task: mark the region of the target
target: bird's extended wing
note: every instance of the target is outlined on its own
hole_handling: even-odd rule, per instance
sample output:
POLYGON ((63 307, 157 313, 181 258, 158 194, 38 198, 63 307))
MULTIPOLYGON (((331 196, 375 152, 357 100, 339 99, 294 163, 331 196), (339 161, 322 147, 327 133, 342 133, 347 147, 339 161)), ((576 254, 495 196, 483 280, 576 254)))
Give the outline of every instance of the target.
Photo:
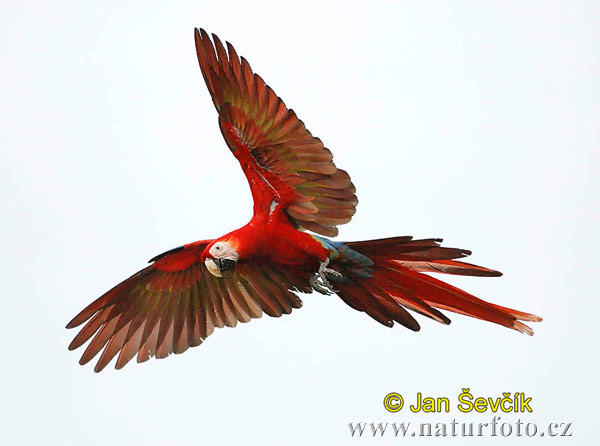
POLYGON ((261 265, 239 262, 229 278, 218 278, 211 275, 200 260, 200 255, 209 241, 200 241, 168 252, 156 258, 153 264, 138 272, 103 295, 80 312, 66 327, 73 328, 87 322, 69 346, 70 350, 76 349, 93 337, 83 354, 80 363, 85 364, 103 350, 94 371, 99 372, 119 353, 115 368, 120 369, 137 354, 137 362, 143 362, 154 356, 162 359, 172 353, 181 353, 194 346, 201 344, 213 331, 215 327, 234 327, 238 323, 261 317, 263 312, 275 318, 302 306, 301 300, 289 290, 309 291, 308 276, 272 265, 265 264, 261 265))
POLYGON ((227 42, 227 51, 216 35, 212 34, 214 45, 204 30, 195 30, 196 46, 200 67, 215 106, 219 114, 219 123, 227 144, 239 161, 248 179, 253 194, 255 214, 269 213, 273 205, 281 204, 292 222, 299 227, 327 236, 337 236, 337 225, 349 222, 355 212, 357 201, 354 187, 348 174, 334 165, 331 153, 318 138, 312 136, 305 126, 264 81, 259 75, 253 73, 245 58, 240 59, 232 45, 227 42))

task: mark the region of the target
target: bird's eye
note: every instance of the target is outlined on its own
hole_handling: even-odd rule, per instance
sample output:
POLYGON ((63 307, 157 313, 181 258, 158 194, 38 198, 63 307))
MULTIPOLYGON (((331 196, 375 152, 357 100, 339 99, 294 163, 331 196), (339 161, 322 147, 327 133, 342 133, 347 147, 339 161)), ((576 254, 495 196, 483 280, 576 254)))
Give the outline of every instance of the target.
POLYGON ((217 251, 221 250, 221 246, 220 245, 216 245, 215 248, 217 251))

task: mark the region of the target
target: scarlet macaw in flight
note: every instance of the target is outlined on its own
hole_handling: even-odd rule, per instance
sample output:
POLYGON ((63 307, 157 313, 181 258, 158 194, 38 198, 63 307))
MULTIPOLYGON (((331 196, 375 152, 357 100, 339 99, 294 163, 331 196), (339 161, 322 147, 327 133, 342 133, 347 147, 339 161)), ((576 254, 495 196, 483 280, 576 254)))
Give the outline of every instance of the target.
POLYGON ((248 224, 215 240, 202 240, 173 249, 151 259, 148 266, 115 287, 89 305, 69 322, 68 329, 88 321, 71 343, 69 349, 76 349, 93 337, 79 362, 84 365, 103 349, 94 371, 99 372, 119 353, 115 368, 120 369, 137 354, 137 362, 143 362, 154 356, 162 358, 200 344, 218 327, 235 325, 266 314, 277 317, 303 305, 295 292, 336 294, 347 304, 390 328, 396 322, 416 332, 421 328, 406 308, 445 324, 451 322, 438 308, 493 322, 530 335, 534 331, 521 321, 541 321, 540 317, 489 303, 424 273, 440 273, 475 276, 501 276, 500 272, 455 260, 469 255, 471 251, 440 246, 441 239, 413 240, 410 236, 344 243, 332 241, 321 236, 337 236, 337 226, 351 221, 358 201, 349 175, 334 165, 331 152, 304 125, 243 58, 239 58, 233 46, 226 42, 227 51, 218 37, 196 29, 195 40, 200 68, 219 116, 219 125, 228 147, 238 160, 249 183, 254 203, 254 215, 248 224))

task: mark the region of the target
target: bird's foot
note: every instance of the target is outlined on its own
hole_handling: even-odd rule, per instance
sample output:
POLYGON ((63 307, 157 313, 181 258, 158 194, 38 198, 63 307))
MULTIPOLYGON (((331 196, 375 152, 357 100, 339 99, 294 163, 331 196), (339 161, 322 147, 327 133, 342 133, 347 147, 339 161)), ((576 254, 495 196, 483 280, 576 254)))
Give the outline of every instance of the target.
POLYGON ((311 287, 316 291, 322 294, 329 295, 333 294, 337 292, 329 281, 327 275, 333 276, 337 278, 341 278, 343 277, 341 273, 335 270, 326 267, 330 263, 328 258, 323 262, 321 263, 318 271, 315 275, 311 277, 310 282, 311 287))

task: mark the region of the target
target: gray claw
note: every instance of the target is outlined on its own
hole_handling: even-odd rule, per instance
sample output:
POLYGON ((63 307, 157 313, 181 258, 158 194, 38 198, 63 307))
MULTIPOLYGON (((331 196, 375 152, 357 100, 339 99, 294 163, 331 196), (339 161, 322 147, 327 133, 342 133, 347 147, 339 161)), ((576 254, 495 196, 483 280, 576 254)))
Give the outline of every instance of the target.
POLYGON ((311 287, 316 291, 322 294, 329 295, 333 294, 337 292, 333 287, 329 281, 327 277, 328 274, 338 278, 342 278, 343 276, 340 272, 327 268, 327 266, 329 263, 329 259, 327 259, 323 262, 322 262, 317 273, 311 277, 310 282, 311 287))
POLYGON ((313 289, 321 294, 330 295, 334 293, 333 289, 329 283, 324 281, 320 275, 315 275, 310 278, 310 284, 313 289))

